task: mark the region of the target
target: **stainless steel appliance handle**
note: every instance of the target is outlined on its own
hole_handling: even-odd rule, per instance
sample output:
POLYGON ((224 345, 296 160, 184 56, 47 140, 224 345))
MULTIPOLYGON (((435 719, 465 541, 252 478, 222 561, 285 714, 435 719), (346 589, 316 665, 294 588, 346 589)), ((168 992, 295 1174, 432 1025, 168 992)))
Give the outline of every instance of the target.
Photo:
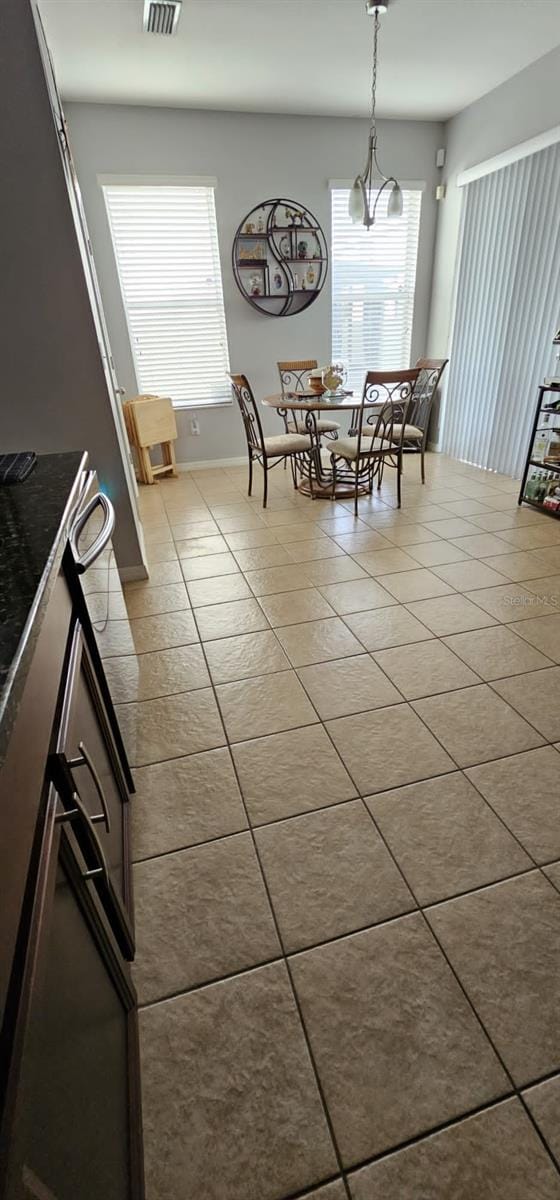
POLYGON ((102 812, 89 818, 93 824, 103 822, 108 834, 111 830, 111 826, 109 810, 99 775, 83 741, 80 741, 78 747, 81 756, 68 760, 68 765, 71 770, 83 766, 88 768, 98 795, 102 810, 102 812))
POLYGON ((98 492, 88 503, 75 520, 70 533, 70 545, 75 560, 78 573, 84 573, 96 560, 102 552, 110 539, 114 530, 115 522, 115 513, 112 503, 102 492, 98 492), (90 547, 81 556, 78 547, 78 541, 81 533, 92 513, 98 505, 103 509, 105 516, 104 523, 100 532, 90 547))

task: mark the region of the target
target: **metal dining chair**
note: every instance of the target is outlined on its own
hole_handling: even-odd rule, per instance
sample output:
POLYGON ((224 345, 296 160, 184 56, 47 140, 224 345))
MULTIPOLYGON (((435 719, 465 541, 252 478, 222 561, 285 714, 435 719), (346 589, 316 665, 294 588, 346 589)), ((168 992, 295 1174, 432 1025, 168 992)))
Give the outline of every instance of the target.
MULTIPOLYGON (((419 372, 412 396, 406 424, 403 433, 403 452, 421 454, 421 481, 425 484, 425 456, 431 412, 435 394, 449 359, 439 359, 419 358, 414 366, 419 372)), ((400 437, 401 430, 397 424, 393 432, 400 437)))
POLYGON ((365 378, 360 408, 357 413, 356 435, 339 438, 331 453, 333 499, 337 482, 340 477, 340 461, 344 462, 343 476, 354 484, 354 514, 358 515, 359 494, 372 493, 374 480, 380 489, 385 465, 393 466, 397 472, 397 491, 398 507, 401 508, 401 484, 403 441, 409 407, 420 370, 414 369, 389 372, 368 372, 365 378))
POLYGON ((309 453, 312 449, 312 440, 309 434, 289 432, 276 436, 264 436, 258 407, 251 388, 246 376, 242 374, 229 374, 234 394, 239 406, 246 436, 249 465, 248 495, 252 495, 253 469, 253 461, 258 461, 263 469, 264 476, 263 499, 263 508, 267 507, 268 489, 268 470, 279 463, 290 460, 294 487, 298 487, 295 466, 296 459, 301 459, 301 469, 310 472, 310 458, 309 453))
MULTIPOLYGON (((278 361, 277 365, 279 373, 282 395, 285 396, 288 392, 299 393, 305 391, 309 372, 316 369, 318 365, 316 358, 306 360, 278 361)), ((318 435, 325 434, 333 440, 337 438, 340 424, 332 420, 315 417, 315 424, 318 435)), ((285 417, 286 431, 290 431, 289 422, 292 421, 292 432, 307 432, 305 421, 293 414, 285 417)))

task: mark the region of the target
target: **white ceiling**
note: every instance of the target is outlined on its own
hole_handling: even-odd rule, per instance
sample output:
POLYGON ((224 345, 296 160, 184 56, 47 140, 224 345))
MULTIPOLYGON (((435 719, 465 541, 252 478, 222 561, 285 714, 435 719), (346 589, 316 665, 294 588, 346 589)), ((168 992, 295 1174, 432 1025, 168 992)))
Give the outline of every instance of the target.
MULTIPOLYGON (((364 0, 184 0, 177 36, 170 38, 142 33, 143 0, 39 0, 62 94, 72 100, 308 114, 366 115, 369 103, 372 21, 365 13, 364 0)), ((560 0, 391 0, 389 11, 382 19, 377 110, 381 116, 446 119, 560 43, 560 0)))

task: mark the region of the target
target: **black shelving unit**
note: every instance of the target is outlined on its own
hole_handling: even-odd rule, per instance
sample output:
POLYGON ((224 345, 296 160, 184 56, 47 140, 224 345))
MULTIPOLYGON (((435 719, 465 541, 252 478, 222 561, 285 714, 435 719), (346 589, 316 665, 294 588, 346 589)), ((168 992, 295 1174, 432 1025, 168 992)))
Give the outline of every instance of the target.
POLYGON ((560 459, 544 454, 541 458, 535 451, 535 444, 538 437, 556 431, 560 437, 560 386, 541 385, 538 390, 538 399, 534 417, 526 462, 519 495, 518 504, 525 503, 552 517, 560 518, 560 459), (551 417, 550 421, 544 420, 544 413, 551 417), (553 417, 557 417, 557 422, 553 422, 553 417))
POLYGON ((311 212, 303 206, 290 200, 276 198, 262 202, 244 217, 236 233, 232 249, 232 266, 237 285, 244 298, 258 311, 268 316, 289 316, 305 310, 319 295, 324 285, 328 270, 328 251, 324 233, 311 212), (255 293, 247 271, 262 272, 260 290, 255 293), (306 253, 300 253, 300 242, 305 244, 306 253), (256 257, 247 257, 252 251, 256 257), (301 278, 298 265, 303 273, 301 278))

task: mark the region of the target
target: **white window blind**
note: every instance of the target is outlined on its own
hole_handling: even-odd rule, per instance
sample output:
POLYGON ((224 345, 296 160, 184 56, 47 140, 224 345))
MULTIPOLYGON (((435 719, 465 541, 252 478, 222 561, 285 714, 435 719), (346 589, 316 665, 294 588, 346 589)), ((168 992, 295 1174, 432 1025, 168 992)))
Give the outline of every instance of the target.
POLYGON ((447 454, 485 468, 518 477, 523 470, 538 385, 552 366, 552 339, 560 321, 560 226, 558 220, 558 196, 560 192, 560 147, 555 145, 467 185, 464 201, 453 332, 441 444, 447 454))
POLYGON ((104 191, 139 390, 169 396, 176 406, 194 406, 231 402, 231 388, 227 376, 229 362, 213 186, 104 185, 104 191))
POLYGON ((415 189, 403 190, 403 216, 399 219, 387 219, 386 203, 381 199, 374 227, 370 230, 352 223, 348 215, 349 189, 332 188, 332 361, 340 361, 348 368, 348 386, 361 395, 365 371, 398 369, 409 367, 422 191, 415 189))

